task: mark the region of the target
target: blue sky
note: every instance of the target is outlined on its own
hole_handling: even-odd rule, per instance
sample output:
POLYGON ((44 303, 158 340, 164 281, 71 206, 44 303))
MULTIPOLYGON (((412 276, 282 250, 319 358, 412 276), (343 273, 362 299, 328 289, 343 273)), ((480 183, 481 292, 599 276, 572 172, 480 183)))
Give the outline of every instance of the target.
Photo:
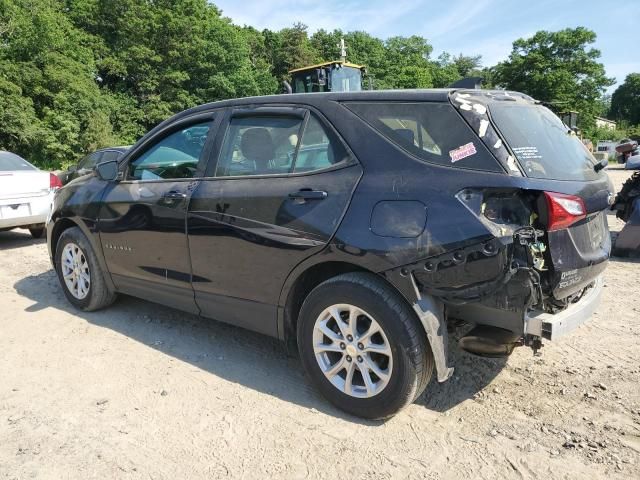
POLYGON ((506 58, 515 39, 529 36, 538 30, 557 30, 568 27, 585 26, 595 31, 598 37, 595 47, 599 49, 608 75, 622 84, 627 73, 640 71, 640 0, 444 0, 213 0, 216 5, 238 25, 248 24, 257 28, 279 29, 300 21, 308 25, 312 32, 320 28, 331 30, 339 28, 345 31, 364 30, 381 38, 397 35, 407 36, 416 34, 426 37, 434 48, 434 58, 444 51, 454 54, 482 54, 484 66, 490 66, 506 58))

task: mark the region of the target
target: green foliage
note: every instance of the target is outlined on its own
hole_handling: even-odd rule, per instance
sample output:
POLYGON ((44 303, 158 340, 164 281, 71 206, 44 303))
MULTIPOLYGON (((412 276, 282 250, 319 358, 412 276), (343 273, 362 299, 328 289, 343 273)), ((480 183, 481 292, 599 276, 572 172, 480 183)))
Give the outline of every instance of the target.
POLYGON ((3 47, 0 51, 0 87, 7 97, 2 110, 3 121, 0 127, 1 148, 11 148, 43 166, 57 165, 87 149, 107 144, 112 141, 110 125, 108 119, 100 121, 98 117, 105 116, 105 106, 95 79, 95 65, 90 36, 75 27, 55 2, 44 0, 4 0, 0 5, 0 36, 3 47))
POLYGON ((597 102, 606 88, 614 83, 613 79, 606 77, 604 67, 598 60, 601 53, 596 49, 587 47, 596 41, 596 33, 583 27, 569 28, 555 32, 539 31, 530 38, 516 40, 508 60, 495 66, 493 73, 493 82, 506 88, 526 93, 537 99, 550 105, 556 112, 569 111, 578 111, 583 129, 593 126, 593 118, 598 112, 597 102))
POLYGON ((630 129, 624 128, 616 128, 614 131, 613 129, 598 127, 600 128, 593 128, 583 132, 583 136, 592 140, 594 147, 598 141, 608 140, 617 141, 621 140, 625 138, 629 138, 630 129))
POLYGON ((277 79, 282 80, 288 78, 288 71, 297 68, 318 63, 321 59, 308 37, 307 26, 301 23, 297 23, 291 28, 287 28, 283 29, 278 32, 271 32, 265 29, 265 42, 270 55, 269 59, 273 69, 273 74, 277 79))
POLYGON ((611 98, 610 105, 610 112, 614 119, 626 121, 634 125, 640 125, 640 73, 630 73, 626 78, 624 82, 614 92, 611 98))

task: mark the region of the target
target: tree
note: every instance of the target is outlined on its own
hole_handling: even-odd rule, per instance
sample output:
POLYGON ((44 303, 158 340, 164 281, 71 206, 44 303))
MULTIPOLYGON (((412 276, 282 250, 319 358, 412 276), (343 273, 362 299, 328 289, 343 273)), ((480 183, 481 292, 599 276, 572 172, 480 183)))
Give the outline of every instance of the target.
POLYGON ((453 57, 444 51, 433 64, 433 70, 434 86, 440 88, 449 86, 456 81, 467 76, 480 76, 484 78, 483 73, 479 70, 481 66, 481 55, 471 56, 466 56, 461 53, 457 56, 453 57))
POLYGON ((273 66, 273 74, 277 79, 282 80, 287 79, 289 70, 306 66, 318 63, 321 59, 308 37, 307 26, 299 22, 290 28, 284 28, 278 32, 274 32, 267 30, 263 31, 266 47, 272 54, 271 63, 273 66))
POLYGON ((600 56, 599 50, 587 47, 595 42, 597 36, 594 32, 583 27, 569 28, 555 32, 539 31, 531 38, 515 40, 509 59, 495 66, 493 74, 496 84, 509 89, 520 91, 548 104, 557 111, 575 110, 581 114, 579 118, 583 126, 592 126, 597 107, 596 102, 602 95, 607 87, 613 84, 613 79, 606 77, 604 67, 598 60, 600 56))
POLYGON ((55 166, 74 161, 81 151, 111 143, 111 126, 108 119, 97 120, 97 116, 106 109, 95 81, 95 65, 90 36, 73 25, 65 15, 57 2, 42 0, 13 0, 0 2, 0 45, 0 88, 3 94, 3 106, 0 110, 2 121, 0 128, 1 148, 10 148, 42 166, 55 166))
POLYGON ((616 119, 625 121, 632 125, 640 125, 640 73, 630 73, 625 79, 624 83, 619 86, 614 92, 611 98, 610 114, 616 119))
POLYGON ((383 87, 400 89, 411 88, 428 88, 433 86, 432 66, 429 60, 432 48, 425 38, 417 36, 405 37, 396 36, 388 39, 385 43, 385 57, 386 61, 384 66, 383 87))
MULTIPOLYGON (((340 52, 339 43, 341 38, 344 38, 344 33, 339 29, 329 32, 323 29, 320 29, 311 35, 310 42, 312 48, 316 51, 319 58, 322 62, 339 60, 340 56, 340 52)), ((347 54, 349 61, 354 61, 354 57, 351 53, 352 48, 350 44, 347 44, 348 47, 347 54)))
POLYGON ((473 72, 477 72, 481 68, 482 62, 482 55, 475 55, 471 56, 460 54, 451 58, 448 54, 443 54, 450 58, 450 62, 449 63, 453 65, 457 71, 460 77, 466 77, 472 75, 473 72))

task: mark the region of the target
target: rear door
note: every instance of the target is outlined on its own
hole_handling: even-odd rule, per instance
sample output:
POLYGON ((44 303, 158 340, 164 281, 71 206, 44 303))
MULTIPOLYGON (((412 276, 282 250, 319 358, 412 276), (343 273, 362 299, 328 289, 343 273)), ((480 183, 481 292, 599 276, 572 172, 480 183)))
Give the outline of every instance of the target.
POLYGON ((124 179, 107 187, 100 213, 99 224, 100 237, 106 262, 116 287, 121 291, 197 313, 191 286, 191 267, 189 258, 186 231, 186 211, 189 200, 202 174, 204 162, 211 144, 206 141, 213 138, 214 113, 206 113, 182 120, 165 128, 136 148, 121 166, 124 179))
POLYGON ((275 336, 278 298, 286 277, 298 263, 321 250, 334 234, 347 207, 362 170, 338 135, 321 115, 303 108, 270 108, 238 109, 229 112, 218 139, 217 158, 212 158, 206 175, 192 196, 188 214, 189 247, 193 269, 193 285, 196 301, 204 315, 275 336))

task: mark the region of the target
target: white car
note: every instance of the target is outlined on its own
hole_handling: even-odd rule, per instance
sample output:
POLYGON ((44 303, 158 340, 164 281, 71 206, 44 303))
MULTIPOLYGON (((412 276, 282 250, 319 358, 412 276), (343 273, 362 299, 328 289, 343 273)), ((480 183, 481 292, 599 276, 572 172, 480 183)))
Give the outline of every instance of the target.
POLYGON ((28 229, 34 238, 38 238, 42 236, 47 218, 50 211, 55 190, 62 186, 60 180, 52 173, 40 170, 16 154, 0 150, 0 231, 22 228, 28 229))

